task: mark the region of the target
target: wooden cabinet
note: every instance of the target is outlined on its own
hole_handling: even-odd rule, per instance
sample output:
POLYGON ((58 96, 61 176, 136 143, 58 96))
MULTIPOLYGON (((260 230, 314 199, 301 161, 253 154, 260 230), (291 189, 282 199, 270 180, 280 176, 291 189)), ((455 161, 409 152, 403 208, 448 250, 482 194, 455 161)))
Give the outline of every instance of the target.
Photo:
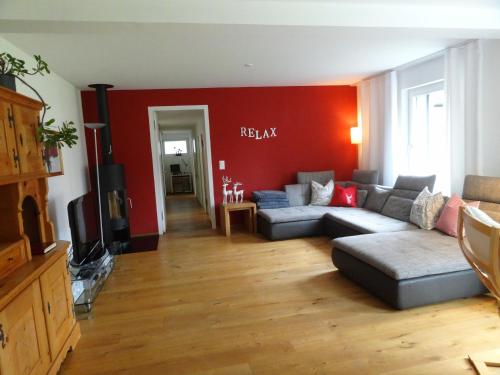
POLYGON ((174 194, 177 193, 192 193, 192 189, 191 176, 190 174, 182 174, 180 175, 173 175, 171 176, 172 184, 172 191, 174 194))
POLYGON ((12 107, 10 103, 5 101, 0 101, 0 176, 6 176, 19 174, 20 170, 18 161, 17 160, 17 150, 12 107))
POLYGON ((42 146, 38 139, 37 131, 39 124, 39 117, 42 107, 42 103, 9 90, 0 87, 0 178, 13 177, 21 175, 30 176, 42 176, 47 174, 43 159, 42 146))
POLYGON ((80 328, 73 315, 71 287, 66 264, 67 259, 66 252, 69 243, 58 241, 56 249, 45 255, 33 256, 31 260, 0 280, 0 374, 17 375, 27 375, 56 374, 68 351, 74 348, 80 337, 80 328))
POLYGON ((48 270, 43 273, 40 279, 45 316, 51 357, 54 361, 74 326, 75 322, 73 311, 73 305, 71 288, 65 261, 65 258, 62 258, 48 270))
POLYGON ((5 276, 28 261, 28 254, 26 249, 25 240, 21 240, 13 243, 0 243, 0 278, 5 276))
POLYGON ((17 104, 12 105, 14 116, 14 125, 16 136, 17 151, 18 155, 21 173, 40 173, 44 172, 44 167, 41 143, 38 140, 37 131, 39 124, 39 111, 28 106, 17 104))
POLYGON ((55 241, 54 227, 48 212, 48 191, 47 174, 42 157, 42 146, 38 140, 39 113, 42 107, 41 103, 0 86, 0 375, 21 375, 56 374, 68 351, 75 347, 80 337, 80 328, 74 317, 71 287, 66 265, 69 243, 57 240, 55 249, 44 255, 31 255, 31 245, 55 241))
POLYGON ((22 292, 5 308, 0 313, 0 321, 2 333, 0 331, 0 370, 1 374, 21 375, 31 375, 46 374, 50 366, 50 361, 45 321, 43 312, 39 281, 36 280, 22 292))

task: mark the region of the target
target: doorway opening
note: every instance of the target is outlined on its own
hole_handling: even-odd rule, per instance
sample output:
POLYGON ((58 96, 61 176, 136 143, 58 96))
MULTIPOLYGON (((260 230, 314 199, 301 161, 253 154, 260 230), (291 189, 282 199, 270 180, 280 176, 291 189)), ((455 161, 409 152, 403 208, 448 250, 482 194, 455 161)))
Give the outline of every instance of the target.
POLYGON ((212 168, 208 111, 208 106, 175 106, 149 107, 149 115, 157 213, 159 233, 163 234, 167 228, 181 228, 181 221, 203 222, 214 229, 216 225, 212 168), (180 215, 183 210, 191 214, 180 215))

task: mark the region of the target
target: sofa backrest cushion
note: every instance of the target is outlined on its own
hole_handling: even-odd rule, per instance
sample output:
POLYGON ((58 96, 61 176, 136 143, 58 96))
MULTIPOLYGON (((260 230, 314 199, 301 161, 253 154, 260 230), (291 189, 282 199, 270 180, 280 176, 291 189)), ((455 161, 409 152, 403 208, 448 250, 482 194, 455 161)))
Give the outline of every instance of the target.
POLYGON ((368 194, 368 190, 362 189, 358 189, 357 192, 357 199, 356 204, 357 202, 357 207, 362 207, 364 206, 367 199, 368 194))
POLYGON ((377 187, 372 187, 368 192, 368 194, 364 208, 373 211, 377 212, 381 212, 385 203, 391 194, 391 190, 387 190, 377 187))
POLYGON ((323 186, 327 184, 330 180, 334 180, 334 171, 332 170, 327 170, 329 171, 306 172, 298 172, 297 175, 297 182, 300 184, 310 183, 313 181, 315 181, 323 185, 323 186))
POLYGON ((381 214, 390 217, 406 222, 410 222, 410 215, 413 203, 413 199, 404 198, 392 195, 391 195, 384 204, 381 214))
POLYGON ((415 200, 416 198, 420 193, 420 191, 409 190, 399 189, 392 189, 391 195, 394 196, 408 199, 415 200))
POLYGON ((500 204, 500 177, 489 177, 483 176, 467 175, 464 181, 463 194, 463 198, 469 200, 481 201, 495 203, 500 204))
POLYGON ((285 189, 289 202, 290 207, 300 206, 305 206, 310 204, 311 196, 311 183, 305 183, 303 184, 295 184, 285 185, 285 189))
POLYGON ((492 177, 472 175, 467 175, 464 180, 463 197, 464 201, 481 201, 480 206, 479 207, 495 220, 500 221, 500 177, 492 177))
POLYGON ((366 170, 354 169, 352 177, 352 181, 362 184, 378 184, 379 173, 378 170, 366 170))
POLYGON ((396 190, 402 190, 417 191, 419 194, 426 186, 431 193, 433 190, 436 178, 436 175, 424 176, 407 176, 399 175, 393 188, 396 190))

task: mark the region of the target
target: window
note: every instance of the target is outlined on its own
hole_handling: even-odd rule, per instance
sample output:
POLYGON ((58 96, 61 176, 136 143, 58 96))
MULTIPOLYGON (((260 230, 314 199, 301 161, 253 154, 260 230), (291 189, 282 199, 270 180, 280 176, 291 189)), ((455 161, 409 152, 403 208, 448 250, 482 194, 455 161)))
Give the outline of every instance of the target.
POLYGON ((407 96, 408 100, 407 104, 408 126, 407 170, 409 174, 421 175, 437 174, 435 191, 442 191, 449 194, 449 177, 448 134, 446 122, 444 85, 443 81, 414 88, 408 90, 407 96))
POLYGON ((165 154, 168 155, 183 154, 187 154, 187 141, 185 140, 181 140, 177 141, 166 141, 164 142, 164 146, 165 154))

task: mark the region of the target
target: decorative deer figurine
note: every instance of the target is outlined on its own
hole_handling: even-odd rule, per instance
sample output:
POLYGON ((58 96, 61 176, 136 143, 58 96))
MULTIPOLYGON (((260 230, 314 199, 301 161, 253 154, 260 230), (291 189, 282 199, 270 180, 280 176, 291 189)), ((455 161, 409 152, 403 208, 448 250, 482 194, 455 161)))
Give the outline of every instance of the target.
POLYGON ((235 182, 233 185, 233 193, 235 200, 236 203, 243 203, 243 196, 244 190, 238 190, 238 187, 242 185, 244 185, 240 182, 235 182))
POLYGON ((233 201, 233 193, 231 190, 227 190, 227 187, 231 181, 230 177, 224 176, 222 178, 223 185, 222 183, 223 191, 222 190, 223 195, 223 204, 226 204, 233 201), (229 196, 229 201, 228 199, 229 196))

